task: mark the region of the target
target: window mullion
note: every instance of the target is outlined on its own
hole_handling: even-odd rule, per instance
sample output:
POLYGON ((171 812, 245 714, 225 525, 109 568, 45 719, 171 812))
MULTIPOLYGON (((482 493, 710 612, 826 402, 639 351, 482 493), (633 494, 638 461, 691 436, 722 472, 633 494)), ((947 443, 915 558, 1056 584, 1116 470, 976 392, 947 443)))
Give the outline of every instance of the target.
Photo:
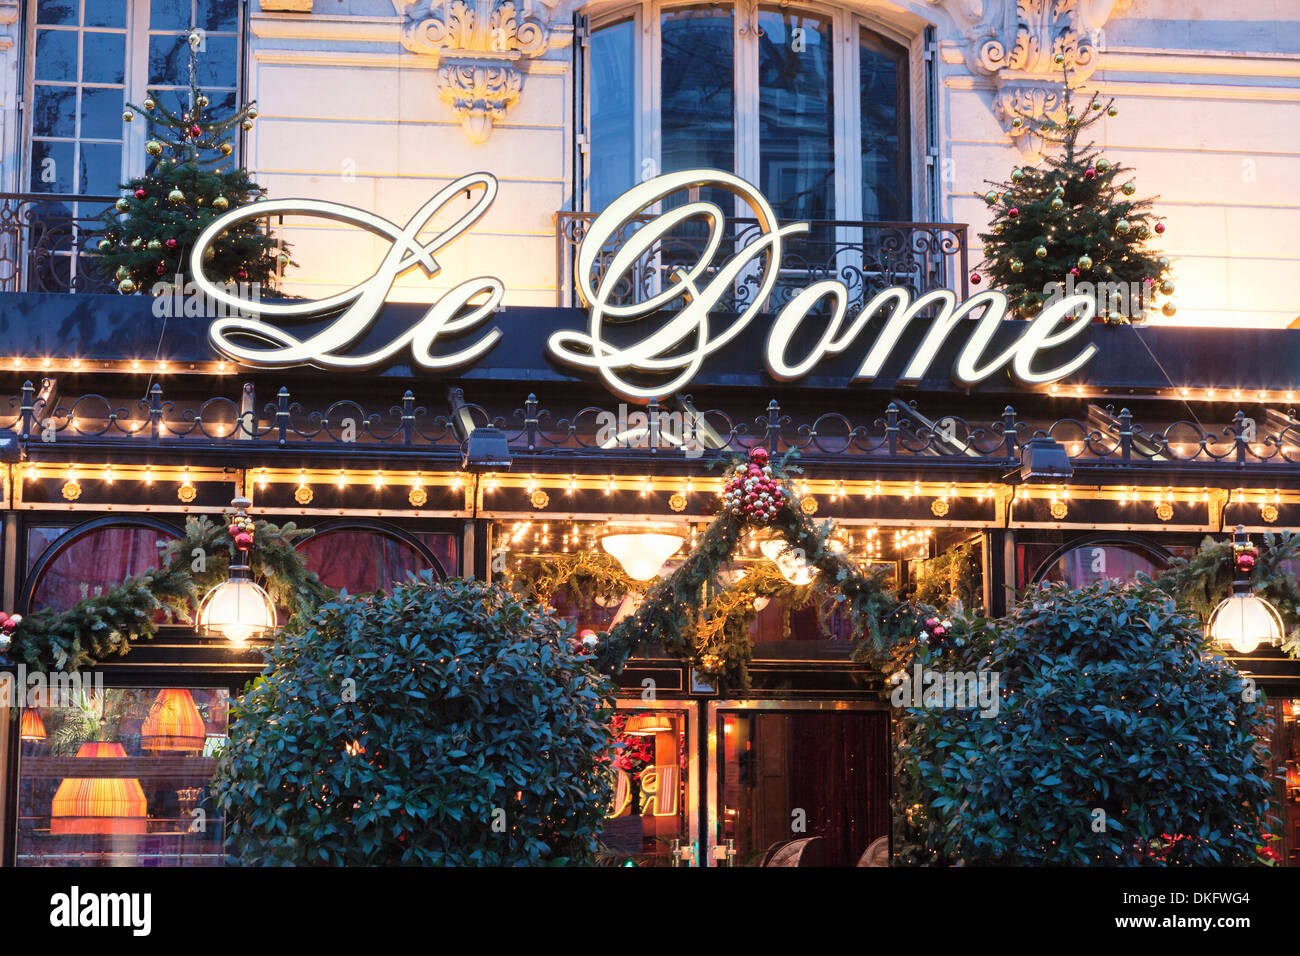
POLYGON ((735 174, 761 189, 758 47, 758 3, 742 3, 737 5, 733 21, 735 49, 734 61, 735 91, 735 174))
POLYGON ((634 46, 642 52, 639 67, 639 88, 641 107, 641 121, 638 128, 637 157, 634 177, 639 182, 662 172, 661 139, 661 32, 658 0, 646 0, 642 4, 637 22, 641 42, 634 46))
POLYGON ((836 55, 834 59, 834 86, 837 103, 835 129, 836 178, 836 200, 837 218, 844 220, 858 220, 862 218, 862 173, 859 99, 860 69, 857 38, 858 25, 856 16, 840 10, 836 16, 836 55))
MULTIPOLYGON (((149 0, 131 0, 128 7, 125 76, 125 98, 127 102, 142 103, 147 93, 149 53, 149 0)), ((122 182, 145 175, 144 143, 147 137, 148 122, 146 117, 137 117, 138 122, 125 125, 123 140, 123 159, 122 182)))

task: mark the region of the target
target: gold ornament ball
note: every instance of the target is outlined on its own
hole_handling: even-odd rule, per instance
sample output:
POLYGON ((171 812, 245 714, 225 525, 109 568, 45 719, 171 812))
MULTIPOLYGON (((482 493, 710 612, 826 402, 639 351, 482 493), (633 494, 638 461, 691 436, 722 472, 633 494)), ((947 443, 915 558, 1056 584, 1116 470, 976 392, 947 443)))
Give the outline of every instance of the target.
POLYGON ((1136 185, 1131 181, 1124 183, 1121 189, 1124 195, 1132 196, 1136 191, 1136 185))
POLYGON ((203 41, 203 36, 199 31, 195 30, 191 31, 187 39, 190 46, 197 49, 203 41))
POLYGON ((137 250, 142 247, 143 242, 142 238, 138 237, 133 239, 131 243, 131 248, 137 250))
POLYGON ((1091 108, 1096 111, 1100 111, 1103 107, 1103 104, 1098 100, 1094 100, 1091 104, 1091 108))
POLYGON ((136 289, 136 284, 129 278, 123 278, 119 284, 119 290, 124 294, 132 294, 136 289))
POLYGON ((1112 164, 1106 159, 1103 158, 1097 161, 1095 167, 1098 172, 1102 173, 1106 172, 1110 169, 1112 164))
POLYGON ((1064 204, 1063 200, 1059 197, 1055 197, 1051 203, 1051 208, 1058 211, 1063 208, 1064 204))
POLYGON ((147 244, 147 249, 151 251, 155 251, 161 248, 162 244, 160 240, 155 239, 151 239, 147 244))
POLYGON ((152 140, 147 142, 145 147, 146 153, 152 156, 157 156, 161 154, 163 148, 161 143, 152 140))
POLYGON ((1112 106, 1108 108, 1107 113, 1109 117, 1116 117, 1118 114, 1118 110, 1116 107, 1112 106))
POLYGON ((996 191, 989 190, 984 196, 984 198, 987 204, 992 205, 996 204, 998 200, 998 195, 996 191))
POLYGON ((184 193, 178 189, 173 189, 168 194, 168 200, 175 203, 183 202, 185 199, 184 193))
POLYGON ((1012 181, 1017 183, 1022 181, 1026 178, 1023 169, 1017 168, 1012 171, 1011 176, 1012 181))
POLYGON ((1054 55, 1053 60, 1054 64, 1059 65, 1064 64, 1065 58, 1063 54, 1058 52, 1054 55))
POLYGON ((1013 259, 1009 265, 1011 272, 1016 273, 1020 273, 1023 269, 1023 262, 1017 259, 1013 259))
POLYGON ((122 117, 124 122, 131 123, 134 119, 135 115, 133 111, 129 109, 123 111, 122 117))
POLYGON ((1170 295, 1174 293, 1175 289, 1175 284, 1173 281, 1166 279, 1160 283, 1159 288, 1160 292, 1165 295, 1170 295))
POLYGON ((1171 260, 1167 257, 1162 256, 1157 259, 1158 265, 1163 269, 1168 269, 1171 264, 1171 260))
POLYGON ((1011 125, 1013 129, 1019 129, 1023 127, 1024 123, 1021 117, 1018 116, 1013 118, 1011 125))
POLYGON ((243 121, 241 125, 244 130, 250 130, 254 127, 253 119, 249 118, 243 121))
POLYGON ((100 252, 106 253, 113 248, 113 243, 105 237, 99 241, 98 246, 97 246, 100 252))
POLYGON ((220 147, 220 151, 223 155, 228 156, 232 154, 233 150, 233 146, 229 143, 223 143, 220 147))
POLYGON ((196 99, 196 105, 200 108, 206 108, 209 104, 209 98, 201 94, 196 99))
POLYGON ((128 269, 124 266, 119 266, 115 272, 115 276, 119 281, 128 278, 130 274, 128 269))
POLYGON ((247 110, 247 116, 250 118, 255 118, 260 114, 255 106, 250 106, 247 110))
POLYGON ((215 247, 208 245, 203 254, 203 259, 205 262, 213 260, 215 257, 215 247))
POLYGON ((1045 258, 1048 253, 1047 247, 1040 245, 1035 250, 1035 256, 1038 258, 1045 258))
POLYGON ((1087 271, 1091 269, 1094 263, 1090 256, 1086 255, 1078 257, 1077 266, 1081 271, 1087 271))
POLYGON ((129 201, 124 197, 116 201, 115 208, 119 211, 123 212, 127 211, 129 207, 129 201))
POLYGON ((1167 317, 1171 317, 1175 315, 1176 311, 1175 303, 1171 301, 1166 301, 1162 307, 1161 312, 1167 317))
POLYGON ((992 228, 992 232, 996 235, 1001 235, 1004 231, 1004 224, 999 222, 994 224, 992 228))
POLYGON ((1116 224, 1115 229, 1118 234, 1122 235, 1126 235, 1130 232, 1132 228, 1129 222, 1126 220, 1121 219, 1116 224))
POLYGON ((147 111, 151 111, 155 109, 156 105, 155 101, 151 98, 146 98, 142 104, 143 108, 147 111))
POLYGON ((229 201, 223 196, 219 196, 214 199, 212 204, 214 208, 220 211, 223 211, 227 209, 229 205, 229 201))

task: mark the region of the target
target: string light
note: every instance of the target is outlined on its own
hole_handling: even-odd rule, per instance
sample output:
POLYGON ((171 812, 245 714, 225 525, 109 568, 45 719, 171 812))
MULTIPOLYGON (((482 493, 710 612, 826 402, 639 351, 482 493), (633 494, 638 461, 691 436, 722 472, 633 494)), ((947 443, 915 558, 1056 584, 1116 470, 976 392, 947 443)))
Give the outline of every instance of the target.
POLYGON ((384 479, 382 469, 377 471, 374 481, 374 485, 376 489, 382 489, 384 486, 384 479))
POLYGON ((337 476, 336 485, 339 490, 343 490, 346 486, 346 475, 344 469, 340 469, 337 476))

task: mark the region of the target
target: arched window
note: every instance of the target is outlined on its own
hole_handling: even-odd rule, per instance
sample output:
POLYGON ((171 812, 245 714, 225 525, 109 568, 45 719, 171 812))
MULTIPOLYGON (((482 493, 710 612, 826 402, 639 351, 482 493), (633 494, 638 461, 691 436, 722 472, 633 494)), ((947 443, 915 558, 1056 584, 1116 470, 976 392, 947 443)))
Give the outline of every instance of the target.
POLYGON ((346 526, 329 528, 301 542, 298 547, 308 567, 317 573, 326 586, 353 594, 371 593, 380 590, 387 590, 409 576, 433 568, 435 578, 442 578, 445 573, 439 562, 423 547, 391 530, 369 527, 346 526))
MULTIPOLYGON (((84 598, 100 594, 131 576, 160 565, 160 544, 180 537, 179 533, 160 524, 99 519, 79 528, 74 528, 56 539, 34 563, 28 605, 29 612, 47 609, 63 610, 71 607, 84 598)), ((42 540, 33 534, 31 542, 42 540)))
POLYGON ((1162 554, 1132 542, 1096 540, 1082 543, 1058 552, 1041 566, 1035 575, 1035 580, 1041 582, 1060 582, 1072 587, 1082 587, 1103 579, 1132 581, 1139 572, 1155 576, 1168 565, 1162 554))
POLYGON ((902 43, 868 27, 867 22, 845 10, 807 6, 758 5, 751 15, 742 7, 654 2, 593 19, 588 74, 588 209, 598 211, 636 182, 662 172, 705 167, 729 170, 758 185, 782 220, 912 220, 909 51, 902 43))

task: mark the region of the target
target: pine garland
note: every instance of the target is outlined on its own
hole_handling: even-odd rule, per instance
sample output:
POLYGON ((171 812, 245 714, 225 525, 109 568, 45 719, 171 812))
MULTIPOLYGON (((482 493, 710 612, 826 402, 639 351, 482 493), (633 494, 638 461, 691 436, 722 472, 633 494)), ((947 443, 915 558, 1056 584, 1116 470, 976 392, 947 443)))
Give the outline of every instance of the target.
MULTIPOLYGON (((161 550, 162 566, 136 575, 101 594, 87 598, 65 611, 44 610, 25 616, 13 632, 9 656, 39 670, 74 671, 112 657, 126 655, 134 642, 152 639, 158 631, 157 613, 164 610, 167 619, 191 623, 198 596, 227 579, 235 546, 225 525, 203 516, 187 519, 185 538, 165 543, 161 550)), ((280 527, 260 520, 255 523, 253 550, 249 554, 250 573, 268 592, 277 606, 290 609, 289 627, 299 624, 334 594, 303 562, 293 543, 312 533, 288 523, 280 527)))

